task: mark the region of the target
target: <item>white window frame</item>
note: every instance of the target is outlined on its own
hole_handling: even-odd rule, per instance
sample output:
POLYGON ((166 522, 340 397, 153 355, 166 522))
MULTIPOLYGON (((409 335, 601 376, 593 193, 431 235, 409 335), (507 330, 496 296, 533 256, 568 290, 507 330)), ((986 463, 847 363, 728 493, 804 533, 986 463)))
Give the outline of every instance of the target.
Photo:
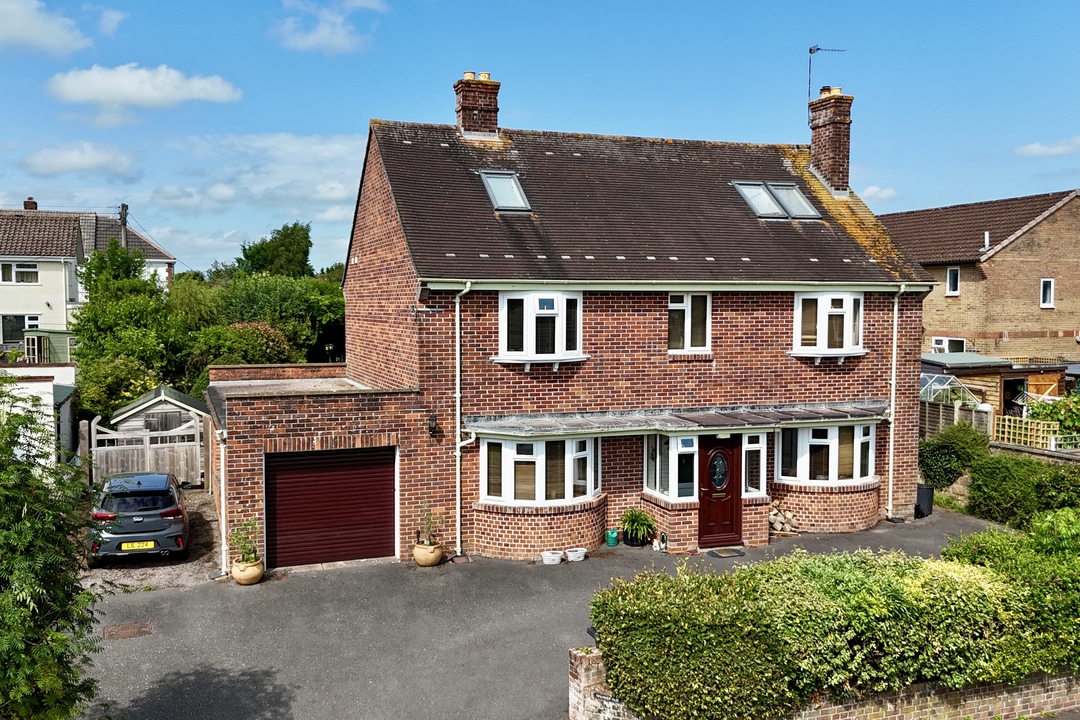
POLYGON ((698 474, 698 436, 690 435, 646 434, 643 438, 643 492, 677 503, 693 502, 697 500, 699 479, 698 474), (689 455, 692 469, 692 481, 689 487, 682 486, 678 481, 679 459, 689 455))
POLYGON ((767 489, 766 485, 767 475, 766 469, 767 463, 767 434, 764 430, 759 432, 744 432, 742 436, 742 491, 743 497, 758 497, 767 495, 767 489), (758 489, 754 490, 750 488, 749 466, 748 457, 754 453, 759 453, 759 477, 756 478, 758 489))
POLYGON ((784 428, 776 431, 774 438, 776 448, 775 469, 776 477, 784 481, 820 485, 824 484, 839 485, 860 483, 872 480, 875 475, 876 424, 872 423, 800 426, 784 428), (839 456, 841 427, 853 427, 852 465, 850 478, 840 479, 839 456), (796 433, 796 472, 795 476, 783 474, 783 435, 784 431, 796 433), (826 479, 810 478, 811 447, 826 447, 829 454, 829 467, 826 479), (867 447, 866 467, 863 461, 863 445, 867 447))
POLYGON ((706 353, 711 352, 712 293, 669 293, 668 298, 669 335, 668 340, 668 354, 678 354, 706 353), (704 345, 692 345, 693 319, 693 299, 695 298, 705 298, 705 315, 704 320, 705 329, 704 345), (671 323, 671 313, 673 311, 683 311, 683 334, 684 348, 672 348, 670 331, 671 323))
POLYGON ((511 171, 483 170, 480 174, 493 207, 496 211, 525 212, 531 211, 531 206, 523 190, 517 173, 511 171), (510 204, 500 204, 499 199, 500 192, 495 188, 495 182, 507 182, 512 195, 516 195, 516 200, 510 204))
POLYGON ((789 354, 798 357, 815 357, 820 362, 821 357, 837 357, 841 363, 844 357, 862 355, 866 353, 863 347, 863 320, 865 313, 864 293, 852 292, 815 292, 813 293, 796 293, 794 300, 793 349, 789 354), (814 344, 803 344, 803 304, 810 299, 817 302, 814 344), (832 316, 842 316, 841 347, 829 348, 829 321, 832 316), (840 302, 840 307, 833 307, 836 302, 840 302))
POLYGON ((562 437, 537 438, 481 438, 480 459, 480 497, 482 502, 514 506, 531 507, 570 505, 594 498, 600 493, 599 452, 599 437, 562 437), (546 499, 546 475, 548 443, 563 442, 564 484, 563 497, 550 500, 546 499), (534 499, 516 498, 515 467, 518 462, 534 464, 534 499), (488 482, 489 446, 495 443, 501 444, 501 493, 497 495, 490 494, 488 482), (584 495, 574 496, 575 472, 578 460, 586 460, 586 482, 584 495), (524 446, 531 446, 532 454, 526 454, 519 451, 524 446), (579 443, 584 443, 584 449, 580 448, 579 443))
POLYGON ((960 295, 960 266, 950 266, 946 268, 945 297, 955 297, 960 295))
POLYGON ((759 219, 790 220, 813 220, 820 219, 821 215, 795 183, 768 183, 752 181, 736 181, 732 183, 754 213, 759 219))
POLYGON ((1054 302, 1054 290, 1055 282, 1054 278, 1042 278, 1040 284, 1040 309, 1052 309, 1055 307, 1054 302))
POLYGON ((550 292, 534 291, 518 292, 500 292, 499 309, 499 355, 493 360, 506 363, 555 363, 556 369, 560 362, 582 361, 588 358, 582 352, 583 305, 581 292, 554 291, 550 292), (509 304, 510 300, 521 300, 523 304, 522 327, 523 346, 521 350, 508 350, 509 336, 509 304), (555 353, 538 353, 536 349, 536 320, 541 317, 555 317, 555 353), (576 348, 567 348, 567 308, 569 300, 576 301, 577 309, 575 323, 576 348))
POLYGON ((5 261, 0 264, 0 284, 11 285, 40 285, 40 270, 39 263, 31 262, 5 261), (29 273, 31 271, 34 275, 34 280, 19 280, 19 273, 29 273), (11 279, 4 279, 6 277, 11 279))
POLYGON ((931 346, 932 352, 936 353, 953 352, 966 352, 966 338, 939 336, 933 336, 931 346), (958 342, 962 344, 962 349, 958 351, 949 350, 949 345, 954 342, 958 342))

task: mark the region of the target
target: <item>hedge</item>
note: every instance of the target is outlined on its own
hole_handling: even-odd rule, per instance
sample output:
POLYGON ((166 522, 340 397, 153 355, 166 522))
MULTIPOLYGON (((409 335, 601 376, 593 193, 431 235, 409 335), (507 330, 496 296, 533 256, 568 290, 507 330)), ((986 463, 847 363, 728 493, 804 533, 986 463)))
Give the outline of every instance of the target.
POLYGON ((1024 528, 1037 513, 1069 507, 1080 507, 1080 465, 1054 465, 1029 458, 1010 455, 995 455, 976 460, 971 469, 971 480, 969 488, 968 512, 1016 528, 1024 528))
POLYGON ((952 688, 978 683, 1015 681, 1035 670, 1057 670, 1053 662, 1077 657, 1076 645, 1064 649, 1028 654, 1019 652, 1031 640, 1027 620, 1036 615, 1047 634, 1078 593, 1062 595, 1053 610, 1038 610, 1039 601, 1026 585, 986 564, 915 558, 894 552, 812 555, 800 551, 772 562, 747 566, 719 575, 682 566, 674 576, 647 570, 632 580, 617 580, 593 598, 591 614, 610 685, 616 696, 641 715, 662 718, 771 718, 788 716, 819 692, 837 699, 861 697, 869 693, 896 690, 916 682, 935 681, 952 688))
POLYGON ((951 425, 931 439, 919 443, 919 468, 924 482, 938 489, 948 488, 962 475, 963 471, 978 460, 987 456, 989 439, 979 431, 969 422, 964 421, 951 425))

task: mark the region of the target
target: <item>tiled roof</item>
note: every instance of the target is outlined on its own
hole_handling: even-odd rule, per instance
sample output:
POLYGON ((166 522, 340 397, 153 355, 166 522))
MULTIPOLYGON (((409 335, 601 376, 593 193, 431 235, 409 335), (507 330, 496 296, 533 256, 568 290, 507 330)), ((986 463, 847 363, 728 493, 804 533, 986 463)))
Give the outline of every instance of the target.
MULTIPOLYGON (((110 238, 120 238, 120 223, 117 218, 89 213, 31 210, 0 210, 0 256, 8 256, 42 258, 59 257, 72 258, 76 256, 76 246, 82 232, 82 223, 86 223, 87 236, 92 235, 92 243, 86 243, 85 252, 106 249, 110 238)), ((175 261, 173 256, 129 226, 127 234, 129 247, 140 250, 148 260, 175 261)))
POLYGON ((1037 218, 1076 192, 1074 190, 889 214, 878 215, 878 219, 885 225, 892 236, 912 258, 923 264, 965 263, 976 262, 985 253, 984 244, 985 232, 990 231, 990 250, 1000 245, 1037 218))
POLYGON ((372 121, 372 130, 418 275, 423 279, 620 281, 755 282, 837 282, 870 283, 925 282, 928 278, 920 266, 905 259, 860 199, 835 199, 809 169, 809 147, 651 139, 500 129, 497 141, 462 137, 455 126, 372 121), (794 182, 822 214, 822 220, 783 221, 758 219, 733 185, 733 181, 794 182), (478 171, 485 169, 516 171, 533 211, 495 213, 478 171))

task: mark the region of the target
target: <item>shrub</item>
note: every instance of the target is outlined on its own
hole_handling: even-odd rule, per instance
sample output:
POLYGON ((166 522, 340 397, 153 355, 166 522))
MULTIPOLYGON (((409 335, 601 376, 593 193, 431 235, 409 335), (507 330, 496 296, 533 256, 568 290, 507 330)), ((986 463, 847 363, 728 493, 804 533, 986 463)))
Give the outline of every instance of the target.
POLYGON ((1041 507, 1048 510, 1069 507, 1080 507, 1080 465, 1057 465, 1045 464, 1037 482, 1037 491, 1041 499, 1041 507))
POLYGON ((944 489, 952 485, 962 475, 964 467, 958 455, 952 447, 932 441, 924 441, 919 443, 919 467, 923 482, 937 489, 944 489))
POLYGON ((968 510, 975 515, 1017 528, 1024 527, 1035 512, 1042 508, 1038 490, 1039 477, 1044 468, 1043 464, 1031 459, 1006 455, 995 455, 976 460, 971 469, 971 482, 969 488, 968 510))
POLYGON ((1060 422, 1060 434, 1074 434, 1080 432, 1080 393, 1074 392, 1054 402, 1033 402, 1029 408, 1028 417, 1035 420, 1052 421, 1060 422))
POLYGON ((1080 512, 1072 508, 1063 508, 1047 513, 1041 513, 1032 519, 1029 529, 1030 538, 1035 548, 1042 553, 1067 553, 1080 554, 1080 512))
POLYGON ((988 446, 989 438, 973 426, 970 422, 962 421, 948 427, 933 438, 935 445, 951 448, 964 468, 968 468, 976 461, 989 455, 988 446))

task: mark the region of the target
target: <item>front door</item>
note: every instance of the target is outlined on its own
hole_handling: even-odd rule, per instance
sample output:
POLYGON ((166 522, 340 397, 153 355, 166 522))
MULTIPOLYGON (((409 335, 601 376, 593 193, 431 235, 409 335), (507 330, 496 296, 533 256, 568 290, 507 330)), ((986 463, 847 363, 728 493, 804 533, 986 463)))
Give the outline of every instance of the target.
POLYGON ((741 477, 740 462, 741 438, 717 439, 712 436, 699 436, 699 547, 704 548, 741 544, 741 477))

